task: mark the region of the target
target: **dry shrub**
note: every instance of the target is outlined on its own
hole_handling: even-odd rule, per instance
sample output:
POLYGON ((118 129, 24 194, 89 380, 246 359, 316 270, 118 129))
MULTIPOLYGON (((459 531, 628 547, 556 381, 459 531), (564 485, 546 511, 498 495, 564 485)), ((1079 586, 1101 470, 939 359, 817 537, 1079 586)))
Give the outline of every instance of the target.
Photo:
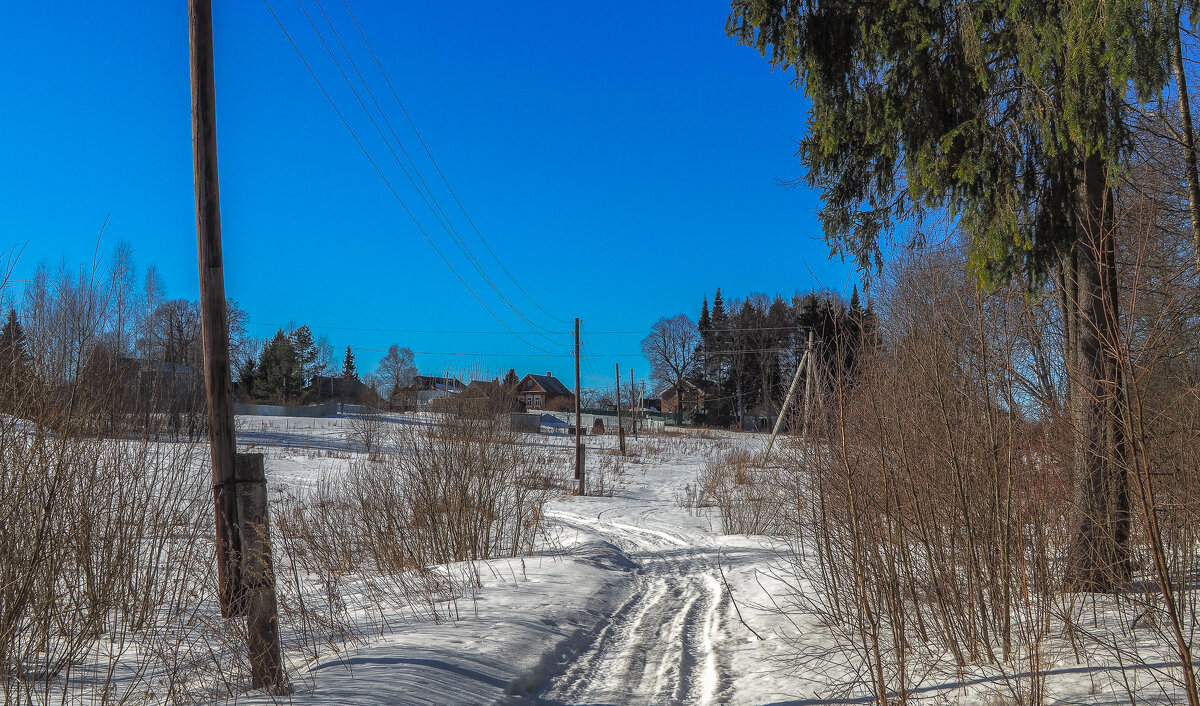
POLYGON ((793 528, 795 586, 812 582, 816 592, 794 591, 795 608, 818 612, 837 631, 864 675, 858 687, 871 695, 890 690, 904 703, 911 688, 933 669, 960 670, 971 664, 999 664, 1024 659, 1032 672, 1012 687, 1035 701, 1040 697, 1040 646, 1048 635, 1053 593, 1060 570, 1060 548, 1067 546, 1070 497, 1063 463, 1063 430, 1052 399, 1058 388, 1053 378, 1040 385, 1015 371, 1020 361, 1047 359, 1044 340, 1032 326, 1045 312, 1017 291, 985 296, 966 280, 958 257, 927 253, 921 261, 909 261, 878 293, 882 345, 859 358, 854 374, 844 368, 820 371, 822 405, 808 425, 813 435, 788 443, 780 486, 794 495, 779 511, 793 528))
POLYGON ((783 531, 778 481, 776 474, 762 467, 749 451, 738 449, 725 453, 706 463, 698 479, 695 503, 697 507, 715 507, 720 515, 723 531, 730 534, 771 534, 783 531))
POLYGON ((57 703, 64 699, 102 698, 103 703, 176 702, 238 689, 246 672, 237 651, 237 628, 221 620, 214 600, 211 494, 194 445, 102 440, 75 434, 48 433, 39 424, 9 417, 0 421, 0 683, 8 703, 57 703))
POLYGON ((543 505, 557 484, 550 457, 509 430, 506 417, 475 418, 447 415, 433 423, 383 424, 381 451, 352 459, 346 473, 323 477, 309 493, 285 496, 277 514, 277 530, 286 555, 278 572, 289 585, 283 587, 282 608, 299 634, 297 641, 310 646, 315 657, 323 648, 336 649, 346 641, 355 642, 387 628, 388 612, 403 609, 415 617, 437 620, 458 615, 456 600, 477 581, 472 568, 453 569, 453 563, 532 553, 545 524, 543 505), (358 597, 357 605, 347 605, 344 596, 350 586, 358 597))

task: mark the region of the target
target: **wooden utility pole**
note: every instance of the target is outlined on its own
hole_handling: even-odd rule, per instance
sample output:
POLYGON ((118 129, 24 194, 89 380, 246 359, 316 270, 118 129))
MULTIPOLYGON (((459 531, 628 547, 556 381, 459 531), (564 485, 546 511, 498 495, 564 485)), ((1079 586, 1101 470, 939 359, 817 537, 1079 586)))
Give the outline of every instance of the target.
POLYGON ((630 394, 631 416, 631 426, 634 438, 637 439, 637 416, 640 406, 635 403, 636 391, 634 380, 634 369, 630 368, 630 374, 631 390, 630 394))
POLYGON ((579 328, 580 320, 576 316, 574 328, 574 356, 575 378, 575 476, 578 482, 577 495, 585 495, 585 488, 583 447, 581 443, 581 415, 580 398, 581 394, 580 373, 580 355, 579 328))
POLYGON ((202 349, 212 467, 219 600, 223 617, 248 616, 247 644, 255 688, 279 688, 284 686, 276 597, 267 524, 267 495, 261 454, 239 456, 236 451, 227 319, 223 274, 218 180, 211 0, 189 0, 189 32, 195 201, 196 207, 202 349))
POLYGON ((211 0, 189 0, 189 29, 194 176, 199 270, 201 334, 212 469, 212 485, 214 497, 219 599, 224 617, 241 614, 239 565, 236 558, 241 548, 235 487, 235 444, 221 240, 218 182, 211 0))
POLYGON ((618 422, 618 427, 619 445, 621 454, 625 455, 626 451, 625 438, 625 433, 622 421, 621 410, 621 396, 620 389, 621 379, 619 369, 619 363, 616 363, 616 407, 618 422))
MULTIPOLYGON (((798 364, 791 383, 782 405, 761 462, 765 465, 773 446, 776 437, 782 425, 787 410, 801 376, 801 371, 805 369, 806 362, 810 361, 813 343, 813 333, 810 329, 806 350, 798 364)), ((809 392, 811 377, 806 376, 806 402, 805 411, 807 420, 808 406, 807 402, 810 398, 809 392)))

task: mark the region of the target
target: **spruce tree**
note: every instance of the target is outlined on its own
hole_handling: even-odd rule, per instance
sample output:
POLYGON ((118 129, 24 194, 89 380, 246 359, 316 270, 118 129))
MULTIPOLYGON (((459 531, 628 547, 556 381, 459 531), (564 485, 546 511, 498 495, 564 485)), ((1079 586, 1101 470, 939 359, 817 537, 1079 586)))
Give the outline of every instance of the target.
POLYGON ((240 390, 246 395, 252 397, 255 393, 255 383, 257 375, 257 364, 254 358, 248 357, 238 366, 238 381, 240 390))
POLYGON ((291 339, 280 329, 264 347, 255 376, 254 391, 256 399, 276 404, 286 404, 298 401, 302 388, 302 375, 291 339))
POLYGON ((12 413, 16 411, 30 379, 31 358, 27 351, 24 332, 14 309, 10 309, 7 320, 0 329, 0 408, 7 412, 12 413))
POLYGON ((807 133, 799 150, 808 183, 822 192, 824 233, 833 253, 852 256, 866 272, 879 267, 884 243, 896 223, 920 223, 927 214, 948 213, 969 237, 969 267, 985 286, 1019 276, 1036 287, 1057 268, 1068 285, 1064 315, 1068 323, 1068 365, 1080 373, 1071 377, 1079 503, 1074 543, 1069 552, 1067 586, 1078 590, 1111 590, 1131 575, 1128 544, 1131 527, 1125 443, 1119 417, 1124 388, 1112 343, 1118 337, 1112 182, 1131 151, 1128 101, 1155 101, 1166 80, 1165 5, 1119 0, 1103 3, 1048 0, 857 3, 846 0, 733 0, 726 30, 742 44, 754 47, 775 66, 791 71, 811 102, 807 133))
POLYGON ((707 347, 710 369, 709 377, 716 385, 723 385, 727 379, 728 362, 726 352, 729 348, 728 344, 730 339, 730 324, 721 290, 718 286, 715 293, 711 309, 711 318, 710 341, 707 347))
POLYGON ((357 380, 358 376, 351 347, 347 345, 343 364, 341 377, 348 380, 351 379, 357 380))
POLYGON ((0 329, 0 365, 4 371, 15 373, 19 372, 24 373, 30 362, 30 357, 26 349, 25 334, 14 309, 10 309, 6 322, 0 329))
POLYGON ((697 323, 700 339, 698 354, 698 364, 696 368, 696 377, 698 382, 709 381, 711 372, 708 352, 712 343, 712 322, 706 295, 702 301, 702 307, 697 323))
POLYGON ((307 386, 311 384, 312 380, 317 374, 317 364, 319 352, 310 328, 306 325, 303 325, 293 331, 289 337, 295 352, 299 375, 302 381, 302 386, 307 386))

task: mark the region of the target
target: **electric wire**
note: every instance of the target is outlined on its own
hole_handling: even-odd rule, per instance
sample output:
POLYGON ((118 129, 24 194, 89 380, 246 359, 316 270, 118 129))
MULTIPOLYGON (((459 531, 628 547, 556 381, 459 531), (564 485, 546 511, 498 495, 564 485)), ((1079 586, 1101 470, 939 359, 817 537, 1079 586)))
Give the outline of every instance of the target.
POLYGON ((520 284, 507 268, 476 225, 447 179, 397 92, 381 62, 349 5, 348 0, 342 0, 347 12, 396 102, 445 186, 479 239, 505 274, 529 301, 544 314, 555 321, 566 324, 570 322, 556 316, 541 306, 520 284))
POLYGON ((263 0, 276 22, 346 129, 394 197, 400 204, 419 231, 446 266, 487 312, 505 328, 527 345, 536 350, 544 352, 548 351, 522 337, 497 315, 452 265, 406 204, 355 132, 322 83, 307 59, 286 28, 268 0, 263 0))
POLYGON ((449 236, 463 256, 498 297, 535 333, 554 345, 564 345, 547 337, 537 329, 547 329, 529 319, 504 295, 484 269, 453 225, 430 189, 390 123, 350 53, 319 0, 315 0, 340 47, 390 132, 411 168, 411 174, 371 112, 304 4, 301 0, 295 1, 357 102, 380 137, 394 160, 438 223, 449 236))

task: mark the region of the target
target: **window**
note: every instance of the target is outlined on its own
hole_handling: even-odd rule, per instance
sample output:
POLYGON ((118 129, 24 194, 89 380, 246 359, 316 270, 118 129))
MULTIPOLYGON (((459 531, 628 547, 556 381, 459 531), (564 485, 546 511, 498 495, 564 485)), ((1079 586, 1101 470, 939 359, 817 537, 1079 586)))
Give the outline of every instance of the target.
POLYGON ((542 404, 542 399, 541 395, 535 395, 534 398, 534 405, 536 408, 540 408, 542 404))

